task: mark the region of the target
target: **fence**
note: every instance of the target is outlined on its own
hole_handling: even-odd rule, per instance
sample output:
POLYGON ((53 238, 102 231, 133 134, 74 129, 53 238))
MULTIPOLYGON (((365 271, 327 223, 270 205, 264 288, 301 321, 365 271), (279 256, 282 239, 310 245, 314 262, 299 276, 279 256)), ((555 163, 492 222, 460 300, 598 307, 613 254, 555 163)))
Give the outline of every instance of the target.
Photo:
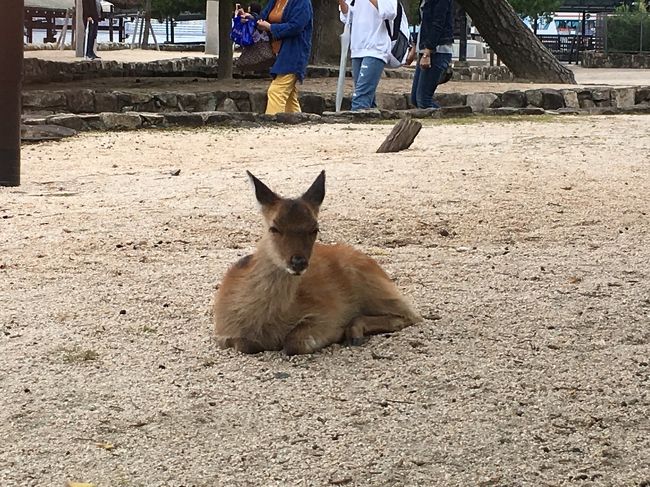
POLYGON ((581 51, 594 49, 594 35, 568 35, 539 35, 537 36, 545 47, 547 47, 555 56, 558 60, 570 63, 574 62, 578 63, 581 51))

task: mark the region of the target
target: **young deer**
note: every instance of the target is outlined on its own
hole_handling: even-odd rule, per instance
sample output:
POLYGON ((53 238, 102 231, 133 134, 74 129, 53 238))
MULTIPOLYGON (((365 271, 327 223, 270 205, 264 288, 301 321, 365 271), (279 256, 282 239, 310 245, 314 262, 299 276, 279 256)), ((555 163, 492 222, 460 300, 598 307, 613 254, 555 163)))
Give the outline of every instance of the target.
POLYGON ((246 353, 256 353, 267 350, 283 350, 289 355, 311 353, 329 345, 346 340, 351 345, 359 345, 365 335, 396 331, 420 321, 421 317, 400 294, 396 286, 373 259, 346 245, 326 245, 315 243, 318 232, 318 212, 325 195, 325 174, 323 170, 305 194, 295 200, 280 197, 249 172, 265 223, 266 232, 259 242, 255 253, 242 258, 227 272, 215 297, 214 309, 215 331, 219 344, 246 353))

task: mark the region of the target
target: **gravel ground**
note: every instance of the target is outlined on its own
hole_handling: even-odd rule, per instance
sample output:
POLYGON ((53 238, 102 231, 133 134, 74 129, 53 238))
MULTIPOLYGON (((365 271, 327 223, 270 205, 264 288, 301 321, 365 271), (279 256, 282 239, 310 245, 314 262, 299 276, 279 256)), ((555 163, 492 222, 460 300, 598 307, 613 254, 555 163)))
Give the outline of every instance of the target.
POLYGON ((540 486, 581 485, 642 487, 650 484, 650 200, 648 115, 458 122, 426 125, 410 151, 391 155, 373 153, 391 126, 351 125, 86 133, 62 142, 24 146, 23 187, 0 190, 0 486, 62 486, 66 480, 91 482, 98 486, 540 486), (311 356, 289 357, 269 352, 249 357, 217 349, 211 337, 210 306, 217 281, 231 263, 251 250, 261 226, 244 171, 249 169, 281 193, 291 196, 305 189, 322 167, 328 171, 328 191, 321 214, 322 240, 350 242, 377 258, 428 319, 395 335, 374 337, 357 349, 334 346, 311 356))

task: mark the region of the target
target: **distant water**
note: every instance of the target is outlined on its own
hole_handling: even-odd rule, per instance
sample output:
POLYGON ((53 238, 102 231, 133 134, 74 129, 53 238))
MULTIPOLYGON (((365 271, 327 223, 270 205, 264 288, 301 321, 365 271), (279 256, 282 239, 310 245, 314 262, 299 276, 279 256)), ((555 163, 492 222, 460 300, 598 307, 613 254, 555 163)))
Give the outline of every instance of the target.
MULTIPOLYGON (((205 20, 194 20, 190 21, 177 22, 174 31, 174 43, 188 43, 205 42, 205 20)), ((156 20, 152 20, 152 24, 158 43, 171 42, 171 33, 167 31, 167 27, 165 23, 161 23, 156 20)), ((47 31, 43 30, 34 29, 33 34, 33 39, 34 43, 42 43, 47 31)), ((128 36, 125 42, 131 43, 133 31, 135 26, 135 22, 125 22, 125 29, 128 36)), ((98 33, 98 42, 109 42, 109 32, 101 29, 98 33)), ((114 41, 117 42, 118 38, 117 26, 114 24, 114 41)), ((71 33, 69 29, 67 35, 66 42, 71 43, 71 33)), ((100 26, 107 26, 107 22, 102 22, 100 26)), ((60 31, 57 31, 57 35, 60 35, 60 31)), ((154 42, 151 38, 149 42, 154 42)))

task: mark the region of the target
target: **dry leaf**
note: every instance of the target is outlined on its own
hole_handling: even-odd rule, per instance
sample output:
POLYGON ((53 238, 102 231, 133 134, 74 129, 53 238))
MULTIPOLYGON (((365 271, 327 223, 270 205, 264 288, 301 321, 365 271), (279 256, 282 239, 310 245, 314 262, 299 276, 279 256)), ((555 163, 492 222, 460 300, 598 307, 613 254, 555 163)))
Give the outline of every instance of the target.
POLYGON ((99 442, 101 443, 96 443, 96 446, 103 449, 107 450, 111 451, 110 450, 114 449, 114 445, 112 443, 106 442, 99 442))
POLYGON ((95 485, 91 483, 77 482, 67 481, 66 486, 67 487, 95 487, 95 485))

